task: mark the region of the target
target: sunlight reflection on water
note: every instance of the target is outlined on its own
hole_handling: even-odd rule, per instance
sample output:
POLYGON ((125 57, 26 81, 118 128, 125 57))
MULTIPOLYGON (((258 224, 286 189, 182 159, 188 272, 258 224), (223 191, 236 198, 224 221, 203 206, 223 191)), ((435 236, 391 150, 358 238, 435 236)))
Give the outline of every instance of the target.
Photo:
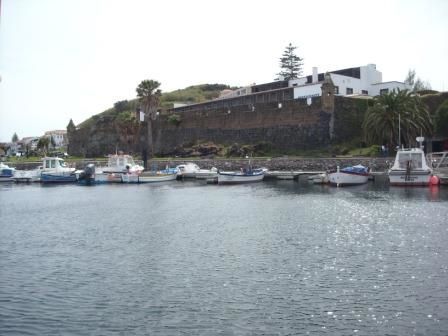
POLYGON ((0 186, 2 204, 0 231, 0 326, 3 334, 43 334, 74 333, 79 335, 96 333, 119 334, 201 335, 220 334, 273 334, 277 335, 329 333, 333 335, 423 334, 444 335, 448 334, 448 248, 447 242, 448 195, 446 189, 418 188, 391 188, 372 184, 350 188, 334 188, 287 181, 278 181, 251 185, 231 186, 206 185, 196 182, 178 182, 156 185, 79 187, 70 185, 46 188, 37 185, 19 186, 0 186))

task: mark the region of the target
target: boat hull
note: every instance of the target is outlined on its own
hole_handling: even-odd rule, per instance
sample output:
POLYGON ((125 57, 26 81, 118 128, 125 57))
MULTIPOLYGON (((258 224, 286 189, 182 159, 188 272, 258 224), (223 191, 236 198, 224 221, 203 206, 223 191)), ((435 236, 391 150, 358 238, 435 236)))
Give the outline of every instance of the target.
POLYGON ((343 186, 358 185, 364 184, 368 182, 369 175, 367 174, 350 173, 342 172, 334 172, 336 173, 331 173, 328 175, 328 179, 331 185, 343 186))
POLYGON ((197 179, 207 179, 216 178, 218 173, 217 174, 217 170, 202 170, 202 169, 195 173, 196 180, 197 179))
POLYGON ((231 172, 219 172, 218 175, 218 183, 221 184, 232 184, 245 183, 258 182, 263 180, 264 176, 264 172, 259 172, 251 174, 246 174, 231 172))
POLYGON ((148 183, 163 182, 176 180, 177 176, 177 173, 172 173, 170 174, 164 174, 144 175, 145 174, 138 176, 138 183, 148 183))
POLYGON ((76 175, 74 174, 58 174, 42 173, 41 175, 41 179, 40 181, 45 184, 48 183, 72 183, 77 181, 76 175))
POLYGON ((150 183, 163 182, 176 180, 177 176, 177 173, 167 173, 169 174, 161 173, 142 173, 141 175, 125 174, 122 175, 122 182, 125 183, 150 183))
POLYGON ((406 173, 406 171, 402 170, 398 171, 390 170, 389 173, 389 179, 390 185, 397 186, 426 186, 429 184, 431 176, 431 171, 411 171, 410 173, 406 173))

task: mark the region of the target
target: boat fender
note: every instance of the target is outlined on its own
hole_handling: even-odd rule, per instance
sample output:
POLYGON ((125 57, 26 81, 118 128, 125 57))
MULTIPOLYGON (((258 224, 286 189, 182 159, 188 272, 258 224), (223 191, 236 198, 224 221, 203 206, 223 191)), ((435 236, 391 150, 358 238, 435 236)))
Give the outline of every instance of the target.
POLYGON ((435 175, 433 175, 432 177, 431 175, 430 181, 430 185, 438 185, 440 181, 439 177, 435 175))

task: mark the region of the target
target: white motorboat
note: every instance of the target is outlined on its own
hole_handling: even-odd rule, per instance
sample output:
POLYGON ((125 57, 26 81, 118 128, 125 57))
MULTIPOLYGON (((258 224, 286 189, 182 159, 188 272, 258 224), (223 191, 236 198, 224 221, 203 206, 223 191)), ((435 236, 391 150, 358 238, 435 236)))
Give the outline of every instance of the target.
POLYGON ((421 148, 411 148, 409 149, 398 149, 393 166, 388 170, 390 185, 409 186, 428 185, 433 171, 427 163, 424 152, 421 148))
POLYGON ((440 184, 448 184, 448 151, 443 151, 445 152, 438 152, 430 153, 427 157, 427 161, 431 166, 433 170, 433 174, 439 178, 440 184))
POLYGON ((241 169, 241 171, 218 171, 218 184, 235 184, 240 183, 257 182, 262 181, 265 175, 266 169, 241 169))
POLYGON ((9 182, 13 181, 14 171, 15 173, 15 168, 10 167, 7 165, 0 162, 0 182, 9 182))
POLYGON ((98 167, 97 170, 103 173, 131 173, 140 174, 144 169, 144 167, 140 165, 135 163, 133 157, 129 155, 119 154, 114 154, 108 156, 108 162, 106 167, 98 167))
POLYGON ((195 178, 196 176, 196 174, 200 169, 198 165, 194 163, 190 162, 187 163, 179 165, 176 167, 178 171, 178 175, 183 178, 195 178))
POLYGON ((77 178, 75 172, 76 169, 69 167, 65 161, 61 158, 57 157, 46 157, 42 159, 42 163, 43 162, 40 179, 42 183, 66 183, 75 182, 77 178))
POLYGON ((369 175, 368 168, 361 165, 354 165, 356 166, 351 166, 341 169, 337 166, 337 171, 332 173, 328 174, 328 178, 331 185, 342 186, 357 185, 364 184, 368 182, 369 175))
POLYGON ((42 160, 42 165, 35 169, 31 170, 16 170, 14 173, 13 180, 16 182, 40 182, 44 183, 63 182, 75 182, 76 180, 75 168, 70 168, 67 164, 62 158, 56 157, 43 157, 42 160))
POLYGON ((199 169, 195 174, 196 179, 211 179, 216 178, 218 173, 218 169, 215 167, 210 168, 212 169, 199 169))
POLYGON ((122 175, 130 173, 131 177, 125 177, 125 180, 131 180, 135 178, 131 176, 137 176, 143 172, 144 167, 136 163, 135 162, 132 156, 123 154, 112 154, 108 156, 108 161, 107 166, 103 167, 96 167, 95 172, 95 184, 110 183, 122 183, 123 181, 122 175))

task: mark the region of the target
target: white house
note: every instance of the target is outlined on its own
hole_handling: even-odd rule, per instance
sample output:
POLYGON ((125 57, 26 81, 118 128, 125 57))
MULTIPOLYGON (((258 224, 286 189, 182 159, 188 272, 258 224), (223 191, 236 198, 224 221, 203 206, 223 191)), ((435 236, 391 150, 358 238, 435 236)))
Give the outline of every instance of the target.
POLYGON ((49 131, 45 132, 44 136, 51 137, 52 137, 54 141, 56 146, 54 147, 58 148, 64 146, 67 142, 66 137, 67 139, 67 131, 65 130, 52 130, 54 131, 49 131))
MULTIPOLYGON (((356 95, 376 96, 385 93, 398 89, 402 90, 411 88, 407 84, 398 81, 382 82, 382 73, 376 69, 376 64, 367 64, 369 65, 333 71, 328 72, 335 86, 335 95, 345 96, 356 95)), ((318 73, 317 68, 313 67, 312 75, 292 80, 290 80, 288 85, 294 88, 294 99, 312 97, 321 95, 321 85, 324 79, 324 73, 318 73)))

